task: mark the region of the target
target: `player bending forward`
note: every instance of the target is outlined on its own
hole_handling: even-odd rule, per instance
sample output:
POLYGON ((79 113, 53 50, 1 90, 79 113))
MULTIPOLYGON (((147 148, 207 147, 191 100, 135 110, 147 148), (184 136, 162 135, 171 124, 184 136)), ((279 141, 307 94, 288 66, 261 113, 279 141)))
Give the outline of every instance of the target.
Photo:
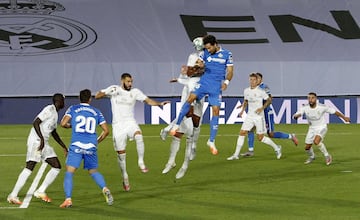
POLYGON ((346 122, 350 122, 350 118, 345 116, 340 112, 331 107, 325 105, 318 102, 316 93, 310 92, 308 95, 308 104, 301 107, 293 116, 294 119, 297 119, 303 115, 305 115, 307 120, 309 124, 309 128, 305 140, 305 150, 309 157, 303 164, 310 164, 315 159, 315 155, 312 146, 314 144, 319 147, 320 151, 324 154, 325 160, 326 165, 330 165, 332 161, 332 156, 328 152, 323 142, 323 140, 327 132, 327 124, 324 117, 324 113, 335 114, 346 122))

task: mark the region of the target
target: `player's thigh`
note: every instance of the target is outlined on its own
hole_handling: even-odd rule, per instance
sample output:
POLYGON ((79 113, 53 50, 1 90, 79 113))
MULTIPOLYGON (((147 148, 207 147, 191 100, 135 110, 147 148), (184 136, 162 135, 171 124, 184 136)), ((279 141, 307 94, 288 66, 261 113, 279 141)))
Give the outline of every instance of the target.
POLYGON ((243 123, 241 127, 241 130, 249 131, 255 126, 254 121, 251 117, 247 116, 243 123))
POLYGON ((194 109, 193 115, 194 113, 197 116, 201 117, 203 113, 204 99, 203 97, 202 99, 198 100, 195 101, 193 105, 194 109))
POLYGON ((42 159, 44 160, 48 158, 52 158, 57 157, 57 155, 54 150, 54 148, 47 144, 44 147, 44 148, 42 152, 42 159))
POLYGON ((193 123, 191 118, 184 118, 184 119, 181 123, 179 127, 179 132, 184 134, 188 136, 191 135, 192 135, 193 131, 193 123))
POLYGON ((73 146, 70 146, 66 160, 66 163, 64 163, 68 166, 71 166, 77 169, 78 168, 79 168, 81 163, 83 159, 83 149, 80 148, 76 146, 71 145, 73 146))
POLYGON ((40 162, 41 160, 41 154, 38 150, 39 144, 40 146, 40 141, 35 139, 33 140, 28 140, 27 144, 27 148, 26 161, 31 161, 40 162))
POLYGON ((97 169, 98 167, 98 158, 97 151, 95 150, 91 150, 89 149, 84 155, 84 169, 90 170, 91 169, 97 169))
POLYGON ((136 122, 127 122, 129 123, 125 123, 121 126, 122 127, 118 126, 113 129, 113 137, 114 147, 115 151, 122 151, 126 149, 126 146, 128 139, 133 141, 135 132, 142 131, 136 122))
POLYGON ((259 134, 265 134, 267 131, 266 125, 264 117, 256 117, 255 119, 254 117, 254 122, 256 129, 256 133, 259 134))
POLYGON ((323 127, 310 127, 308 130, 307 134, 305 138, 305 144, 313 144, 315 137, 316 136, 320 136, 322 139, 323 140, 327 132, 327 127, 321 126, 323 127))

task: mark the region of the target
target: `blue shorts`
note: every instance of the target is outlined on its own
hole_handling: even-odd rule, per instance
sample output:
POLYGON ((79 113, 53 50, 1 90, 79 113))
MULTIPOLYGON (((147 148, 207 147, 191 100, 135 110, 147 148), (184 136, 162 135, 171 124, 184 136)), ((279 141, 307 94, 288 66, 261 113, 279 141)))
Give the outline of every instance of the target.
POLYGON ((97 150, 96 148, 84 149, 77 146, 71 145, 69 149, 69 150, 66 161, 66 165, 71 166, 77 168, 79 168, 82 161, 84 159, 84 163, 83 167, 88 170, 91 169, 97 169, 98 167, 98 163, 97 150))
POLYGON ((270 113, 265 111, 264 114, 265 112, 265 120, 267 131, 267 133, 270 133, 275 131, 274 124, 274 117, 273 113, 270 113))
POLYGON ((196 84, 195 89, 195 90, 191 92, 197 96, 197 100, 201 100, 205 95, 208 95, 208 101, 210 106, 220 106, 222 100, 221 81, 217 81, 213 82, 210 83, 204 80, 203 82, 200 78, 200 81, 196 84))

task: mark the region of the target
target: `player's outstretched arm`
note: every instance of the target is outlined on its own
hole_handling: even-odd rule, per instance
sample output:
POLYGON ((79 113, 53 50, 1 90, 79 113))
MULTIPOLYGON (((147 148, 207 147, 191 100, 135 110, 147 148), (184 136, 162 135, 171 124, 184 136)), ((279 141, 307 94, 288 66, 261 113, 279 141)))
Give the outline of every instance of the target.
POLYGON ((99 99, 103 98, 106 94, 104 92, 100 91, 98 91, 95 96, 95 99, 99 99))
POLYGON ((338 111, 336 111, 335 114, 336 115, 340 118, 344 120, 344 121, 349 123, 350 122, 350 118, 345 116, 345 115, 338 111))
POLYGON ((150 98, 147 98, 143 101, 147 104, 153 106, 163 106, 171 102, 172 101, 165 101, 159 102, 150 98))

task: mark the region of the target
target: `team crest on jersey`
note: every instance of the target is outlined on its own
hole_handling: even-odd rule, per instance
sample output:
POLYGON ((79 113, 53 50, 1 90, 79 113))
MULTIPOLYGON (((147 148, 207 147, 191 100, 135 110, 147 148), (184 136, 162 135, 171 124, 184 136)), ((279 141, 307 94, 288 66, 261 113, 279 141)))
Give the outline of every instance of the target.
POLYGON ((42 55, 67 52, 80 50, 93 44, 97 38, 96 32, 90 27, 77 21, 67 18, 51 15, 53 12, 65 11, 65 8, 60 4, 56 2, 45 0, 0 0, 0 56, 27 56, 42 55))

